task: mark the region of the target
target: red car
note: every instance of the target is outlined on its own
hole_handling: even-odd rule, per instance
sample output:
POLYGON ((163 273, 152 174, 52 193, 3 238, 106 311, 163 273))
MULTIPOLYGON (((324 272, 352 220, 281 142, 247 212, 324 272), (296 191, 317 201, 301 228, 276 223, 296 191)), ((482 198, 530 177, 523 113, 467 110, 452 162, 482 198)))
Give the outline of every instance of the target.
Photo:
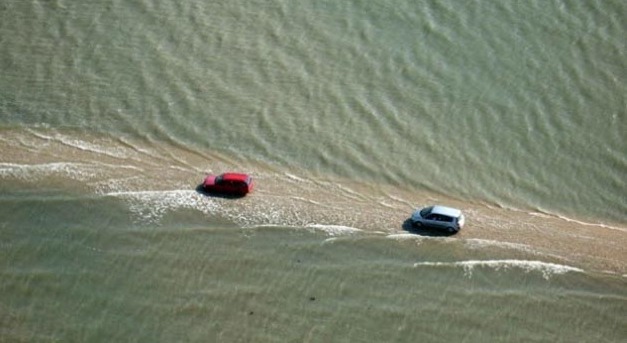
POLYGON ((242 196, 252 191, 253 187, 253 183, 252 179, 248 174, 229 172, 219 175, 208 175, 205 179, 202 185, 203 189, 207 192, 242 196))

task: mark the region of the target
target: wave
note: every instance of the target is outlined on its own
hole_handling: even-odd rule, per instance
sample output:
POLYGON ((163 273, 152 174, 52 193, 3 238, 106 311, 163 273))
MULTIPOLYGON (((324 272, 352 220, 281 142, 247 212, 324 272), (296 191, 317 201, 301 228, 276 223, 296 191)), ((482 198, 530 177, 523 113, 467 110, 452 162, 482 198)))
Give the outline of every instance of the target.
POLYGON ((627 228, 601 223, 592 223, 574 219, 561 215, 548 214, 546 213, 530 212, 529 215, 534 216, 546 218, 558 218, 567 222, 574 223, 579 225, 593 227, 597 227, 625 232, 627 232, 627 228))
POLYGON ((89 153, 94 153, 98 155, 103 155, 119 159, 126 159, 134 157, 137 155, 136 151, 130 149, 110 139, 100 138, 98 143, 88 141, 84 139, 66 135, 55 132, 48 134, 33 130, 27 130, 31 135, 39 139, 49 142, 56 142, 67 147, 89 153))
POLYGON ((357 233, 363 230, 356 228, 347 226, 337 225, 312 224, 304 226, 307 228, 311 228, 322 231, 326 233, 331 236, 335 236, 351 234, 357 233))
POLYGON ((285 172, 283 175, 285 175, 287 179, 298 182, 304 182, 302 183, 310 182, 310 181, 303 178, 290 173, 285 172))
POLYGON ((420 262, 414 263, 414 267, 449 267, 456 268, 461 267, 467 276, 472 276, 472 271, 476 268, 480 267, 490 268, 498 271, 515 269, 519 269, 527 273, 532 272, 539 272, 542 274, 543 278, 548 280, 551 276, 573 272, 583 273, 585 270, 575 267, 539 261, 537 261, 507 259, 505 260, 475 260, 452 262, 420 262))
POLYGON ((425 237, 411 233, 400 233, 396 234, 391 234, 386 236, 386 238, 395 240, 399 241, 408 240, 416 240, 421 241, 425 239, 425 237))

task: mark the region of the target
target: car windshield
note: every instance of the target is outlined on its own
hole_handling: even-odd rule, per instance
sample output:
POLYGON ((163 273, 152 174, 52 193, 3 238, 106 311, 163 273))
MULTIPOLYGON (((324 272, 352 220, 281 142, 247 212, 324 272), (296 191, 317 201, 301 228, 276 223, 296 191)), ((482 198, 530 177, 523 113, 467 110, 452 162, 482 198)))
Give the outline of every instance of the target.
POLYGON ((424 209, 420 211, 421 218, 422 216, 423 218, 430 214, 433 208, 432 206, 430 207, 424 208, 424 209))

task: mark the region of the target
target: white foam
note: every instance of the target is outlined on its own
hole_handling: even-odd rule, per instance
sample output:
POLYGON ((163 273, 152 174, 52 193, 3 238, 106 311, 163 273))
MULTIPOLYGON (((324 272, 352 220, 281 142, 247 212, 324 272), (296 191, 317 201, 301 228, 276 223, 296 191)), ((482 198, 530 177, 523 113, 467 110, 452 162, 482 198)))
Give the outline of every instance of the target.
POLYGON ((568 272, 584 272, 583 270, 578 268, 557 264, 538 261, 518 260, 509 260, 475 260, 452 262, 422 262, 414 263, 414 267, 428 266, 429 267, 462 267, 467 276, 472 276, 473 269, 477 267, 484 267, 491 268, 497 271, 515 269, 513 268, 520 269, 527 273, 534 271, 541 272, 544 278, 549 279, 551 275, 564 274, 568 272))
POLYGON ((419 235, 408 233, 400 233, 398 234, 390 234, 386 236, 386 238, 395 240, 399 241, 408 240, 416 240, 420 241, 424 240, 424 237, 419 235))
POLYGON ((344 185, 340 184, 326 183, 323 187, 331 189, 330 188, 332 187, 338 189, 342 192, 344 197, 355 200, 359 200, 364 199, 364 196, 361 194, 344 185))
POLYGON ((295 181, 302 182, 306 182, 307 180, 292 174, 288 173, 284 173, 285 176, 290 179, 295 181))
POLYGON ((75 139, 67 137, 61 135, 57 135, 56 139, 62 143, 70 147, 78 149, 83 151, 95 153, 121 159, 130 158, 133 153, 129 149, 125 149, 120 147, 108 147, 84 141, 79 139, 75 139))
POLYGON ((130 211, 136 216, 136 220, 142 223, 158 223, 168 212, 180 209, 192 209, 197 210, 205 214, 214 214, 220 209, 220 204, 215 201, 194 191, 188 190, 169 190, 165 191, 124 191, 107 193, 104 195, 122 198, 128 202, 130 211))
POLYGON ((528 245, 516 243, 506 242, 501 241, 470 238, 465 240, 465 244, 470 248, 475 248, 496 247, 517 250, 527 252, 536 253, 532 247, 528 245))
POLYGON ((249 225, 245 228, 252 229, 275 228, 278 228, 291 230, 303 228, 301 226, 293 225, 270 224, 257 224, 255 225, 249 225))
POLYGON ((378 201, 378 204, 382 206, 383 207, 385 207, 391 209, 396 209, 396 206, 395 206, 391 204, 389 204, 384 201, 378 201))
POLYGON ((36 131, 31 129, 27 129, 28 132, 34 136, 43 140, 47 140, 49 141, 53 139, 53 137, 51 136, 49 136, 39 131, 36 131))
POLYGON ((353 227, 337 225, 310 224, 305 227, 323 231, 332 236, 336 236, 350 234, 352 234, 363 231, 353 227))
POLYGON ((95 166, 93 165, 81 163, 58 162, 56 163, 34 164, 24 164, 0 163, 0 176, 5 177, 11 177, 26 180, 40 179, 52 175, 63 175, 74 179, 83 180, 91 178, 95 176, 95 166))
POLYGON ((387 195, 389 198, 400 203, 406 204, 410 204, 410 202, 405 199, 402 198, 392 194, 387 195))
POLYGON ((586 222, 567 217, 563 215, 556 214, 552 214, 547 212, 526 212, 531 216, 539 217, 544 218, 557 218, 563 220, 567 222, 575 223, 579 225, 586 226, 600 227, 603 228, 627 232, 627 228, 623 227, 615 226, 602 223, 596 223, 586 222))
MULTIPOLYGON (((109 156, 117 158, 128 158, 137 154, 133 150, 118 146, 106 146, 67 136, 60 133, 55 133, 52 135, 47 135, 38 131, 30 130, 30 133, 37 138, 48 141, 56 141, 64 145, 80 150, 109 156)), ((114 143, 110 141, 100 140, 104 143, 114 143)))
POLYGON ((88 178, 97 176, 103 168, 120 169, 131 169, 141 171, 143 169, 129 165, 123 165, 99 163, 60 162, 50 162, 52 163, 33 164, 0 163, 0 176, 11 177, 22 179, 42 178, 52 175, 62 175, 81 180, 88 178))
POLYGON ((559 218, 568 222, 570 222, 578 224, 585 226, 593 226, 600 227, 608 229, 616 230, 624 232, 627 232, 627 228, 615 226, 599 223, 593 223, 585 222, 573 219, 563 216, 559 215, 561 216, 556 216, 559 218))

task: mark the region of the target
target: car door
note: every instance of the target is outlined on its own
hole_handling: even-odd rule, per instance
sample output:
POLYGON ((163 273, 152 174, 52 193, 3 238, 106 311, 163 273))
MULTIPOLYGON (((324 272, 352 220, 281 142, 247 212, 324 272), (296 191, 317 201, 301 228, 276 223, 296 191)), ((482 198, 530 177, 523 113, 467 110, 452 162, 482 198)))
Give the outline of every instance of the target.
POLYGON ((232 187, 231 186, 232 181, 228 180, 221 179, 219 183, 216 183, 216 190, 221 193, 229 193, 232 187))
POLYGON ((440 227, 443 228, 455 227, 454 222, 454 218, 449 216, 441 215, 439 219, 440 219, 440 227))
POLYGON ((230 180, 226 186, 225 192, 232 194, 237 192, 238 186, 237 188, 238 183, 239 182, 235 181, 232 180, 231 182, 230 180))
POLYGON ((425 225, 433 227, 437 227, 437 228, 441 227, 441 224, 439 220, 439 215, 433 213, 428 215, 425 218, 425 225))

